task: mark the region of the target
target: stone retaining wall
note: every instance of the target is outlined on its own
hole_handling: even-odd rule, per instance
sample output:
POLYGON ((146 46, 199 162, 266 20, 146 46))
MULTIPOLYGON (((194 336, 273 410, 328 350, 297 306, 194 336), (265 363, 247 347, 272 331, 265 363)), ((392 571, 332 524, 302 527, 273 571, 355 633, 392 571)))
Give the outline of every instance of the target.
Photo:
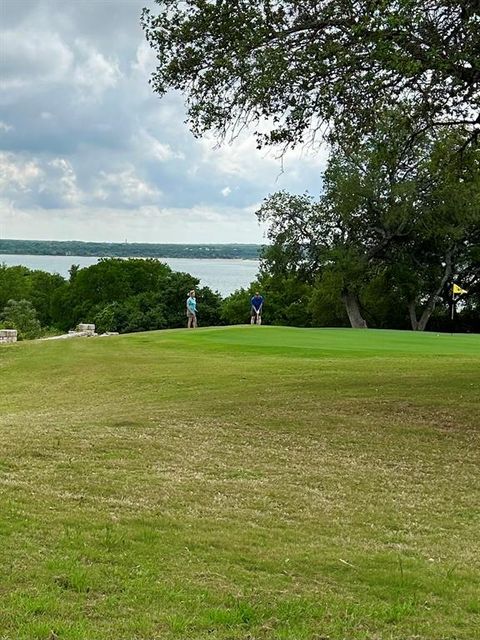
POLYGON ((17 341, 17 331, 12 329, 0 329, 0 344, 5 343, 13 343, 17 341))
POLYGON ((71 333, 77 333, 86 336, 94 336, 96 335, 95 330, 95 324, 79 323, 74 331, 75 332, 68 332, 71 333))

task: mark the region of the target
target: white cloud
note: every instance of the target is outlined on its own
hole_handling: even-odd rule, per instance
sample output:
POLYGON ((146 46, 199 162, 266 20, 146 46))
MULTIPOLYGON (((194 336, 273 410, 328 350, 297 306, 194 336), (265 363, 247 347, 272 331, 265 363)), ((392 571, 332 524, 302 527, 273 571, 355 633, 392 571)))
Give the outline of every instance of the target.
POLYGON ((152 158, 161 162, 165 162, 174 159, 178 159, 182 160, 186 158, 183 153, 179 151, 176 151, 167 143, 162 142, 146 130, 142 128, 134 132, 132 143, 139 148, 139 150, 143 156, 152 158))
POLYGON ((82 91, 84 96, 93 97, 97 98, 107 89, 115 87, 122 75, 119 68, 117 61, 106 58, 103 54, 96 50, 93 46, 82 40, 76 40, 75 44, 79 59, 75 66, 73 76, 73 80, 77 87, 82 91))
POLYGON ((43 206, 47 209, 68 206, 77 206, 82 200, 82 193, 77 184, 77 179, 74 169, 68 161, 60 157, 49 160, 33 158, 26 159, 24 155, 17 155, 10 153, 0 153, 0 194, 9 199, 19 207, 43 206))
POLYGON ((93 197, 101 201, 106 205, 114 204, 120 207, 135 207, 158 202, 162 195, 161 191, 157 188, 141 179, 137 176, 133 167, 129 167, 122 171, 109 173, 102 171, 97 179, 93 193, 93 197))
POLYGON ((77 177, 71 164, 63 158, 55 158, 48 162, 48 166, 54 169, 54 175, 51 175, 49 181, 40 186, 40 193, 50 190, 67 205, 76 206, 81 202, 83 195, 77 184, 77 177))
POLYGON ((14 130, 14 128, 12 125, 8 125, 8 124, 2 121, 0 121, 0 131, 5 131, 3 132, 7 133, 14 130))
POLYGON ((30 191, 44 174, 38 163, 35 159, 30 159, 16 158, 13 154, 7 153, 0 153, 0 194, 30 191))
POLYGON ((228 186, 221 190, 221 192, 224 197, 228 197, 231 193, 232 191, 230 187, 228 186))
POLYGON ((326 146, 314 151, 306 148, 288 149, 283 155, 279 149, 273 148, 258 149, 255 137, 252 133, 244 132, 232 141, 220 145, 210 136, 206 136, 199 141, 202 152, 202 162, 211 165, 216 172, 240 179, 262 182, 284 183, 290 180, 300 181, 305 168, 317 168, 319 173, 324 168, 328 155, 328 150, 326 146))
POLYGON ((4 31, 1 35, 2 43, 2 79, 0 83, 0 88, 5 90, 37 85, 46 82, 57 82, 67 77, 73 62, 73 53, 57 33, 19 28, 21 29, 4 31))
POLYGON ((141 76, 143 77, 147 77, 154 71, 157 61, 155 52, 145 40, 137 47, 135 60, 131 63, 131 68, 141 76))

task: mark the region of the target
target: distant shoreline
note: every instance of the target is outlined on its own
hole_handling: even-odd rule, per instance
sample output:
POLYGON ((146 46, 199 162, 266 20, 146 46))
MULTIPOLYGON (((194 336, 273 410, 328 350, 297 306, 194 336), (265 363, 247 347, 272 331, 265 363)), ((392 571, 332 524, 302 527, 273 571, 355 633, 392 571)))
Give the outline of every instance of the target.
POLYGON ((102 259, 115 258, 128 258, 166 260, 172 259, 185 260, 226 260, 240 262, 258 262, 261 257, 255 258, 223 257, 207 256, 196 257, 191 255, 181 256, 171 256, 127 255, 104 255, 82 254, 75 254, 77 255, 54 253, 56 254, 44 253, 23 253, 0 251, 0 256, 16 256, 35 257, 39 256, 52 257, 72 257, 70 258, 82 257, 102 259))
POLYGON ((186 259, 216 259, 259 260, 263 246, 255 244, 172 244, 136 243, 106 243, 75 241, 44 241, 3 239, 0 242, 0 254, 6 255, 84 257, 152 258, 161 259, 173 258, 186 259))

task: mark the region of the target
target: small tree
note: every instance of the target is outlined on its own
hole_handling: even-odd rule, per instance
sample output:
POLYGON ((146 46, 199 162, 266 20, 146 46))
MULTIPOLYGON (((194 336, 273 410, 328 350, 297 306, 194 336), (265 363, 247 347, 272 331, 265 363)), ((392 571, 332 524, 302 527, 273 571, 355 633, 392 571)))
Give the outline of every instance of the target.
POLYGON ((28 300, 23 299, 21 300, 9 300, 1 315, 1 319, 4 325, 17 330, 19 339, 34 339, 39 337, 42 331, 40 323, 37 318, 35 310, 33 306, 28 300))
POLYGON ((221 316, 224 322, 230 325, 247 324, 250 320, 250 301, 252 294, 247 290, 242 287, 231 294, 222 302, 221 311, 221 316))

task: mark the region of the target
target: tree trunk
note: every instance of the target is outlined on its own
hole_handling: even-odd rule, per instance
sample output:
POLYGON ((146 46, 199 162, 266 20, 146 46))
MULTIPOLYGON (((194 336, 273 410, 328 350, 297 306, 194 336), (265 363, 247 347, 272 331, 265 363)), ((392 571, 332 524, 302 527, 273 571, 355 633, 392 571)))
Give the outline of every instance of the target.
POLYGON ((423 313, 418 321, 416 317, 415 300, 409 304, 409 312, 413 331, 424 331, 429 320, 435 308, 437 299, 441 293, 445 285, 450 278, 452 273, 452 251, 451 249, 446 252, 444 274, 435 292, 430 295, 425 306, 423 313))
POLYGON ((435 308, 436 304, 436 295, 432 295, 429 299, 425 308, 418 322, 417 327, 417 331, 424 331, 429 320, 435 308))
POLYGON ((359 302, 357 295, 351 292, 347 292, 342 294, 342 299, 344 303, 352 328, 367 328, 367 324, 361 314, 359 302))
POLYGON ((411 301, 408 306, 409 313, 411 324, 412 330, 414 331, 418 330, 418 322, 416 314, 416 305, 415 301, 411 301))

